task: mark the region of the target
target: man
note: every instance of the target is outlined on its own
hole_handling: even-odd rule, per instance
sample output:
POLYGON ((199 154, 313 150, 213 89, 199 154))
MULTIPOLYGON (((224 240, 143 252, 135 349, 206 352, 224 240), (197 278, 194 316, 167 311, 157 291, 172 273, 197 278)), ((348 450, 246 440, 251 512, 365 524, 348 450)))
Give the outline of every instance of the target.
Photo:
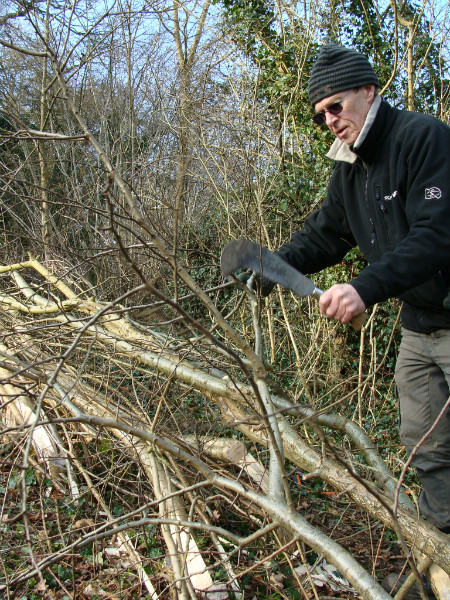
POLYGON ((440 415, 449 397, 450 381, 450 311, 447 306, 450 283, 450 128, 435 118, 427 115, 397 110, 377 95, 378 79, 368 60, 356 51, 332 44, 322 46, 312 70, 308 88, 309 97, 316 113, 312 120, 328 127, 336 138, 327 156, 336 162, 325 200, 321 208, 307 219, 303 228, 278 250, 278 254, 303 273, 314 273, 339 262, 352 247, 358 245, 370 264, 351 282, 331 286, 320 299, 320 311, 345 324, 372 304, 398 296, 403 303, 402 315, 402 340, 396 370, 396 380, 400 402, 400 430, 403 443, 409 453, 415 448, 414 462, 423 488, 419 506, 423 516, 445 533, 450 533, 450 409, 440 415))

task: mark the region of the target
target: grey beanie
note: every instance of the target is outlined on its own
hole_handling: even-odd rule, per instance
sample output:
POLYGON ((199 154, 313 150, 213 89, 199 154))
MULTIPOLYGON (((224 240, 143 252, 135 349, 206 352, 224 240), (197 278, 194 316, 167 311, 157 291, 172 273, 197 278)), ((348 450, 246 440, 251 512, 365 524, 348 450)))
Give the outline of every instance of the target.
POLYGON ((321 47, 318 57, 312 69, 308 87, 309 100, 313 106, 323 99, 338 92, 368 84, 375 84, 378 88, 379 82, 376 74, 368 60, 365 56, 354 50, 334 44, 326 44, 321 47))

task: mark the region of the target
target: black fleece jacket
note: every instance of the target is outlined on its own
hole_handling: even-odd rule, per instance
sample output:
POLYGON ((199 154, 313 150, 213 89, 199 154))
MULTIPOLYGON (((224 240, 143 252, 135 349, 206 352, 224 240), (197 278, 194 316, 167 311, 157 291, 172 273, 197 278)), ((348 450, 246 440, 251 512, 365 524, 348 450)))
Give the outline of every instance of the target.
POLYGON ((314 273, 341 261, 350 248, 358 245, 370 264, 351 282, 367 306, 396 296, 403 300, 402 323, 407 329, 427 333, 443 328, 450 328, 450 311, 442 306, 450 285, 450 128, 439 120, 428 115, 397 110, 382 100, 373 123, 361 145, 352 151, 359 156, 354 163, 337 162, 331 178, 326 199, 321 208, 305 221, 304 229, 295 233, 289 242, 277 251, 285 260, 304 273, 314 273))

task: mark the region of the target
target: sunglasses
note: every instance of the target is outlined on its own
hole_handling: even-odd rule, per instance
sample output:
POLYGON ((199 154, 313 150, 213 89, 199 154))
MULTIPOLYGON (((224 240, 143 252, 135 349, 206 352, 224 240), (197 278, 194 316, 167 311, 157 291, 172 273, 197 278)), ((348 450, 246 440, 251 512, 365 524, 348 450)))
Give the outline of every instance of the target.
POLYGON ((318 125, 323 125, 326 121, 326 113, 328 112, 335 116, 340 114, 343 110, 342 102, 354 89, 350 89, 342 98, 336 102, 332 104, 325 110, 315 114, 312 118, 313 122, 318 125))

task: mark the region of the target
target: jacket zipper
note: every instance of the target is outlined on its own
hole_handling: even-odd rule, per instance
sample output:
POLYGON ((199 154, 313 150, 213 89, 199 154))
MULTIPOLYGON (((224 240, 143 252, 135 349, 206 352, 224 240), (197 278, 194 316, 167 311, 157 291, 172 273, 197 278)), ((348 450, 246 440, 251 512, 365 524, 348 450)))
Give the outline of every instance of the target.
POLYGON ((366 168, 365 170, 364 168, 366 177, 365 182, 365 197, 367 209, 368 210, 369 220, 371 227, 371 238, 370 242, 372 246, 375 244, 376 237, 375 230, 375 226, 373 218, 370 215, 370 209, 368 191, 368 172, 366 168))
POLYGON ((380 235, 382 231, 385 238, 384 242, 389 248, 390 244, 390 238, 388 222, 386 218, 387 210, 382 198, 380 190, 381 189, 379 184, 376 184, 375 189, 375 197, 376 203, 379 209, 382 216, 382 222, 380 231, 380 235))
POLYGON ((384 215, 386 212, 386 208, 381 198, 380 191, 380 185, 377 184, 376 187, 376 196, 375 198, 379 208, 384 215))

